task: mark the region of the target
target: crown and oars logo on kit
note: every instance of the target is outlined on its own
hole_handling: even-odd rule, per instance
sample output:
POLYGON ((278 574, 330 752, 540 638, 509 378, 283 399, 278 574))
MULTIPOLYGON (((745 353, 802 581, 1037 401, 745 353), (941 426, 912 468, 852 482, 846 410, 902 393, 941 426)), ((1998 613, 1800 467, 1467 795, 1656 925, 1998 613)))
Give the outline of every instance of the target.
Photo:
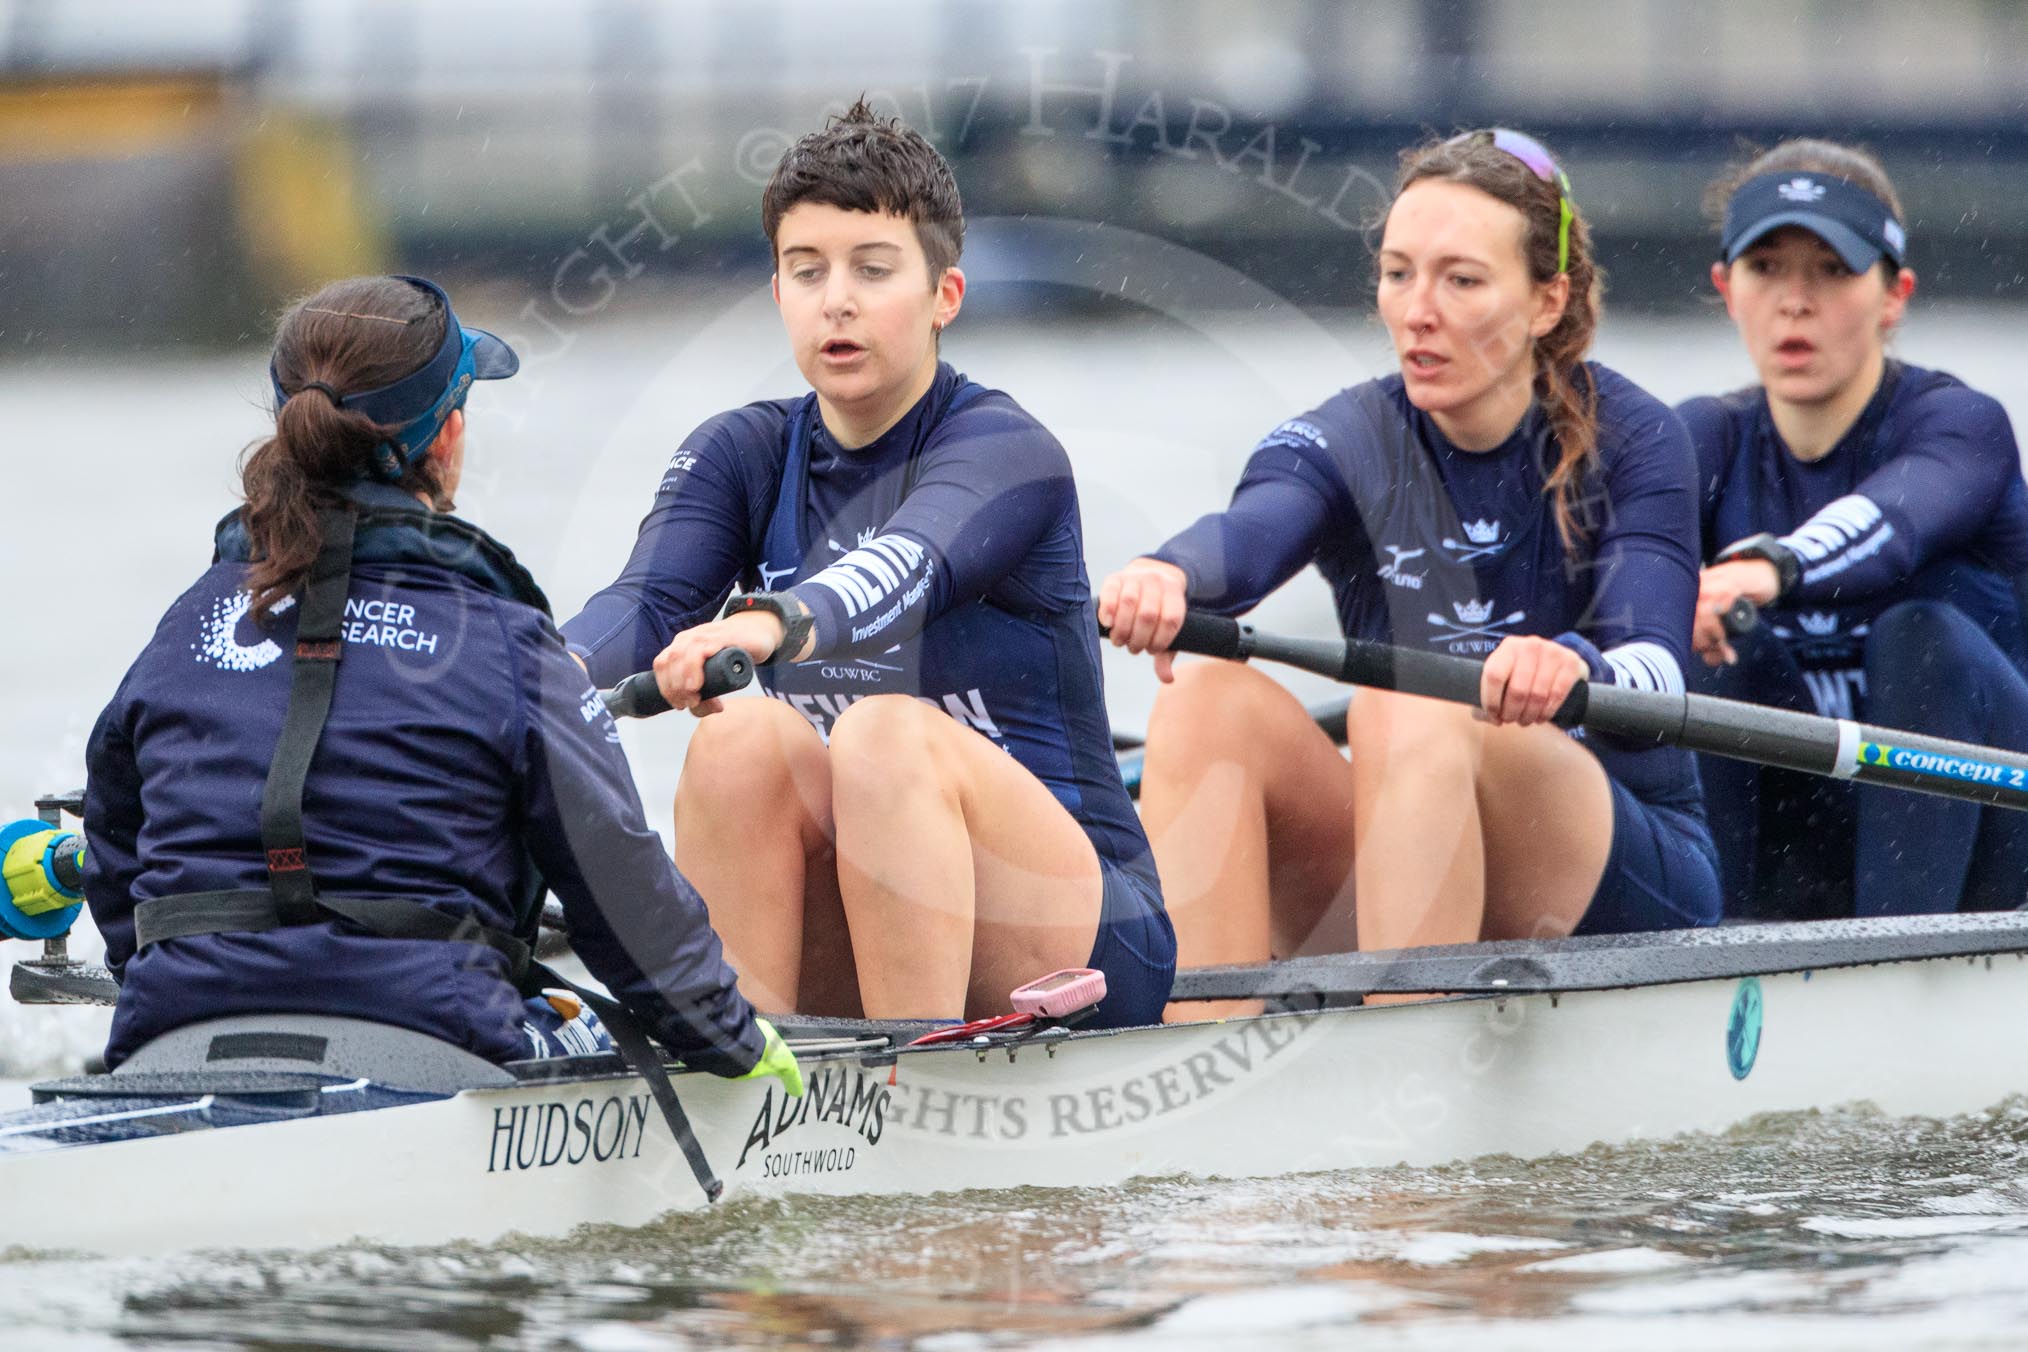
POLYGON ((1837 633, 1839 616, 1834 612, 1819 612, 1813 611, 1798 614, 1798 624, 1808 634, 1814 636, 1828 636, 1837 633))
POLYGON ((1460 529, 1465 537, 1462 541, 1447 535, 1440 541, 1443 547, 1454 554, 1458 561, 1468 563, 1495 553, 1503 546, 1500 523, 1492 518, 1463 522, 1460 529))
POLYGON ((1501 618, 1492 618, 1495 604, 1492 600, 1475 598, 1467 601, 1455 601, 1450 604, 1456 620, 1435 612, 1428 613, 1426 620, 1436 631, 1428 637, 1431 643, 1444 643, 1464 639, 1503 639, 1513 627, 1526 619, 1525 610, 1517 610, 1501 618))
POLYGON ((1494 606, 1491 601, 1475 599, 1471 601, 1454 603, 1452 608, 1461 622, 1472 625, 1482 625, 1491 615, 1494 606))

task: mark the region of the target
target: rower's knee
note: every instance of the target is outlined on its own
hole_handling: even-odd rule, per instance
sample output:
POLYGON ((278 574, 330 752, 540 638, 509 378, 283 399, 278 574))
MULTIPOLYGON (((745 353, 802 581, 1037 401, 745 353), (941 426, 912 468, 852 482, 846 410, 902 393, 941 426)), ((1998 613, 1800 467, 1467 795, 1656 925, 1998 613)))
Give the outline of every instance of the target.
POLYGON ((1892 726, 1903 726, 1936 735, 1983 740, 1988 736, 1989 714, 2004 689, 2015 684, 2013 667, 1995 642, 1962 611, 1947 602, 1923 599, 1898 602, 1874 619, 1865 643, 1863 665, 1870 719, 1892 726))
POLYGON ((770 698, 730 700, 722 711, 699 720, 692 733, 677 791, 676 806, 679 817, 689 814, 748 821, 779 812, 781 805, 821 789, 827 772, 823 742, 810 722, 783 701, 770 698))
POLYGON ((1467 706, 1385 691, 1362 690, 1348 709, 1347 738, 1355 773, 1380 775, 1384 778, 1408 775, 1470 783, 1476 778, 1483 760, 1486 725, 1475 719, 1467 706))
POLYGON ((956 727, 944 713, 907 695, 876 695, 854 702, 833 724, 829 744, 830 772, 837 802, 871 814, 916 798, 926 791, 949 791, 956 768, 941 742, 956 727))
POLYGON ((1267 743, 1263 733, 1277 717, 1307 717, 1292 696, 1271 678, 1240 664, 1214 661, 1179 665, 1173 682, 1161 688, 1150 716, 1147 737, 1150 760, 1158 757, 1176 767, 1251 758, 1267 743))
POLYGON ((1902 678, 1930 679, 1942 672, 1960 672, 1970 665, 1971 652, 1991 643, 1956 606, 1936 600, 1907 600, 1891 606, 1874 619, 1864 646, 1864 664, 1870 688, 1902 678))

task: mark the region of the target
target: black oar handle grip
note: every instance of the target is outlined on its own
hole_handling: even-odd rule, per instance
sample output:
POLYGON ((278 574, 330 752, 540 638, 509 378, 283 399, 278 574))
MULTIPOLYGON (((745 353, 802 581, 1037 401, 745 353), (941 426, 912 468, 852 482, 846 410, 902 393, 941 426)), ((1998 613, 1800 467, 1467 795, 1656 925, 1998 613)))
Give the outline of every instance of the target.
POLYGON ((1187 613, 1177 634, 1170 644, 1172 650, 1228 660, 1245 660, 1252 653, 1251 628, 1232 618, 1196 611, 1187 613))
MULTIPOLYGON (((1234 619, 1203 612, 1187 612, 1178 632, 1168 646, 1168 650, 1231 660, 1246 660, 1252 650, 1247 640, 1252 628, 1234 619)), ((1111 637, 1110 626, 1102 623, 1097 627, 1101 637, 1111 637)))
MULTIPOLYGON (((642 671, 626 677, 610 689, 599 692, 607 708, 616 717, 644 718, 666 712, 672 707, 662 695, 652 671, 642 671)), ((748 684, 753 675, 753 662, 742 648, 729 647, 714 654, 704 662, 704 681, 699 693, 700 700, 708 700, 732 693, 748 684)))

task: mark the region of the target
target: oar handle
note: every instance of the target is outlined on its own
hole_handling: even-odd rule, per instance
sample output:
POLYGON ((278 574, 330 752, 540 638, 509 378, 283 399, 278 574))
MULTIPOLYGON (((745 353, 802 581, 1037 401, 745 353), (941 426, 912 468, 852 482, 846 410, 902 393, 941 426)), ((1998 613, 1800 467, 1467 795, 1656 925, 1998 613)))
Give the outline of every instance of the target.
MULTIPOLYGON (((624 678, 613 687, 599 692, 609 712, 616 717, 645 718, 669 711, 672 706, 663 698, 652 671, 642 671, 624 678)), ((700 701, 716 698, 743 688, 753 677, 753 662, 742 648, 730 647, 716 652, 704 662, 704 681, 699 693, 700 701)))
POLYGON ((1741 637, 1751 632, 1757 627, 1759 615, 1757 604, 1748 597, 1740 596, 1720 615, 1720 622, 1726 636, 1730 638, 1741 637))
MULTIPOLYGON (((1701 695, 1640 690, 1580 681, 1556 715, 1556 722, 1651 745, 1666 745, 1810 773, 2028 810, 2028 756, 1978 745, 1701 695)), ((1186 618, 1172 648, 1235 660, 1262 657, 1350 683, 1474 705, 1479 703, 1479 662, 1360 640, 1306 640, 1265 634, 1232 619, 1194 613, 1186 618)))

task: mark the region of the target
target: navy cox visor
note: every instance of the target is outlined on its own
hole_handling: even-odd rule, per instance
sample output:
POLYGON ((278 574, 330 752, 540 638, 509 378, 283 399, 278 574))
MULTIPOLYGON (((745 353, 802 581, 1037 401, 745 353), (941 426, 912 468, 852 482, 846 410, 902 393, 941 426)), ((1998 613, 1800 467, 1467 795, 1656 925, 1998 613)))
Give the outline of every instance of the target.
MULTIPOLYGON (((445 338, 438 351, 415 372, 378 389, 332 396, 338 407, 362 414, 377 424, 395 429, 375 450, 376 469, 381 478, 395 482, 426 453, 452 411, 463 406, 473 380, 503 379, 518 372, 519 357, 503 340, 484 330, 462 326, 442 288, 427 279, 403 275, 396 277, 434 295, 442 305, 446 320, 445 338)), ((288 398, 271 359, 270 373, 277 409, 288 398)), ((356 322, 373 322, 374 316, 360 316, 356 322)))
POLYGON ((1885 256, 1897 269, 1905 263, 1906 231, 1885 202, 1851 181, 1820 173, 1784 171, 1755 176, 1740 185, 1727 203, 1722 232, 1722 257, 1728 264, 1773 231, 1791 225, 1809 230, 1828 244, 1852 272, 1864 272, 1885 256))

